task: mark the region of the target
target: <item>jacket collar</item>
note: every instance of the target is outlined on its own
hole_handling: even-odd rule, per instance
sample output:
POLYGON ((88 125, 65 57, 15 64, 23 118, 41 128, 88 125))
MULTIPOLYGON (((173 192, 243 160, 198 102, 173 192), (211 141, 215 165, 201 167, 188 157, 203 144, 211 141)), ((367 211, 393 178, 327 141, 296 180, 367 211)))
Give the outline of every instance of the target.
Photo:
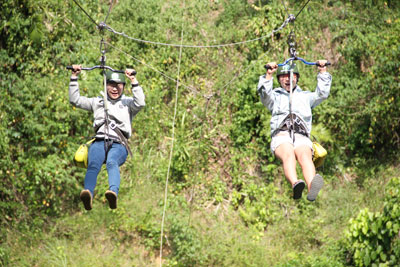
MULTIPOLYGON (((276 89, 275 89, 278 93, 285 94, 289 95, 291 93, 287 91, 281 87, 280 87, 276 89)), ((296 85, 296 86, 293 91, 294 92, 300 92, 303 90, 299 87, 301 86, 296 85)))

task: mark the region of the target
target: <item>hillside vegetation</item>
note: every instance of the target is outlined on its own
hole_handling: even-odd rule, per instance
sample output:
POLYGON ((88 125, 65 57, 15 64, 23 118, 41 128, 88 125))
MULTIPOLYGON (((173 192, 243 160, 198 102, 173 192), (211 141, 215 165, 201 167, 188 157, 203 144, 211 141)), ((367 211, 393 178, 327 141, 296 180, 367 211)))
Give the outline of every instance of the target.
MULTIPOLYGON (((158 266, 262 266, 399 266, 400 262, 400 61, 400 2, 387 0, 334 1, 328 0, 295 1, 241 0, 163 1, 159 0, 109 1, 3 0, 1 4, 0 53, 0 89, 0 266, 158 266), (259 76, 265 73, 264 65, 271 61, 282 62, 289 57, 287 39, 291 31, 295 34, 298 56, 310 61, 326 58, 333 64, 328 68, 334 79, 329 98, 313 111, 313 135, 329 150, 325 164, 317 171, 325 178, 325 185, 316 202, 308 202, 305 196, 299 201, 294 201, 280 163, 270 152, 270 113, 262 104, 256 91, 259 76), (130 144, 133 154, 121 168, 122 180, 117 210, 110 210, 104 197, 109 182, 105 168, 100 172, 92 211, 86 212, 78 199, 86 170, 73 166, 72 157, 75 150, 93 134, 91 113, 71 107, 68 98, 69 72, 66 66, 78 63, 88 67, 98 65, 104 49, 108 65, 116 69, 135 68, 146 97, 146 106, 134 119, 130 144), (99 29, 94 23, 104 22, 107 16, 106 24, 120 34, 116 34, 107 28, 99 29), (280 28, 290 14, 298 15, 295 22, 280 28), (234 43, 228 46, 204 47, 234 43)), ((103 87, 99 69, 82 73, 79 78, 81 93, 88 96, 98 96, 103 87)), ((299 63, 301 88, 313 91, 316 84, 316 68, 299 63)))

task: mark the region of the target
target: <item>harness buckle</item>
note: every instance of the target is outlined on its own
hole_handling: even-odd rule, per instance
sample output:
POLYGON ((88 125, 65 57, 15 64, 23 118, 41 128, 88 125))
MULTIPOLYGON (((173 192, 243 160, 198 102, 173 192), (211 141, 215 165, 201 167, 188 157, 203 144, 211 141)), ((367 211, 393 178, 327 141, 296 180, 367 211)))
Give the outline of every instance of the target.
POLYGON ((113 131, 116 127, 117 129, 117 126, 115 122, 111 122, 109 125, 109 126, 113 131))

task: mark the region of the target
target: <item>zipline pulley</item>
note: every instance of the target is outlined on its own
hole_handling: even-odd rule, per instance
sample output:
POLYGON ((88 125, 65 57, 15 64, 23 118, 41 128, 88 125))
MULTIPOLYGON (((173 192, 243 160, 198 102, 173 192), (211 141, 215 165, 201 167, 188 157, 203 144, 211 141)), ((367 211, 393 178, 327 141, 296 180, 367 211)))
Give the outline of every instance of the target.
POLYGON ((106 58, 105 53, 106 55, 106 49, 104 39, 102 38, 100 42, 100 51, 102 55, 100 59, 100 66, 104 67, 106 62, 106 58))
POLYGON ((289 24, 290 22, 294 22, 295 20, 295 16, 293 14, 289 14, 288 19, 289 24))
POLYGON ((289 53, 291 57, 296 57, 296 50, 297 44, 295 40, 295 35, 292 30, 290 34, 289 34, 287 42, 289 46, 289 53))
POLYGON ((106 26, 105 22, 100 22, 97 26, 100 32, 102 32, 105 27, 106 29, 107 24, 106 26))

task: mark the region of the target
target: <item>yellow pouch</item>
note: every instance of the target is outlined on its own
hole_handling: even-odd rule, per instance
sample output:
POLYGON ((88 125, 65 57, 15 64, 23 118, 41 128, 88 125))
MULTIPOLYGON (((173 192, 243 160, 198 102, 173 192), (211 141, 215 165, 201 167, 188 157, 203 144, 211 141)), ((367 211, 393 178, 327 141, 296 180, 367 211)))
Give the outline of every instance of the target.
POLYGON ((327 153, 326 149, 321 146, 318 142, 314 141, 313 144, 313 148, 314 152, 313 161, 316 168, 320 167, 323 163, 327 155, 327 153))
POLYGON ((74 162, 76 166, 84 168, 87 168, 88 162, 88 148, 90 145, 95 139, 94 137, 93 139, 92 139, 86 143, 81 145, 75 153, 74 156, 74 162))

